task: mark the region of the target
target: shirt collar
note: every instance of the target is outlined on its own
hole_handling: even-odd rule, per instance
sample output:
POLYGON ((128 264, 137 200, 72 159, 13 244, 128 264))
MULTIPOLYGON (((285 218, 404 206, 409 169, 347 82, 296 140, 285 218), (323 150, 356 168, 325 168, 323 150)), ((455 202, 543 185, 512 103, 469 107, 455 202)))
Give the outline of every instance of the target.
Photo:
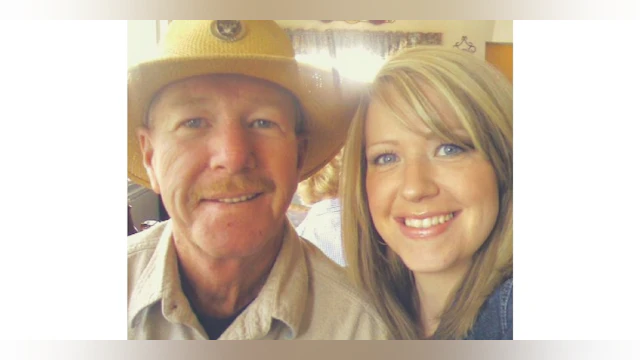
MULTIPOLYGON (((300 239, 288 220, 285 226, 283 242, 281 249, 262 289, 255 300, 238 317, 234 323, 246 320, 253 326, 237 326, 231 325, 229 334, 225 333, 222 337, 247 338, 254 338, 269 331, 272 317, 288 325, 294 338, 297 336, 306 305, 308 293, 308 272, 306 260, 300 239)), ((138 281, 131 297, 128 316, 130 327, 140 312, 146 308, 162 300, 162 313, 171 322, 172 309, 181 304, 180 308, 190 309, 189 303, 181 288, 177 257, 172 235, 172 220, 168 220, 153 254, 138 281)), ((195 314, 191 313, 188 318, 195 320, 195 314)))
POLYGON ((171 317, 174 308, 190 308, 188 301, 182 291, 178 267, 178 262, 172 235, 172 220, 168 220, 164 224, 156 226, 165 226, 161 234, 156 247, 147 265, 139 277, 135 288, 132 293, 128 317, 130 327, 139 313, 146 308, 162 300, 162 311, 165 317, 171 317))
POLYGON ((251 339, 260 338, 267 334, 271 327, 272 319, 276 319, 289 327, 291 339, 297 337, 305 311, 308 294, 308 271, 301 241, 291 224, 287 220, 282 246, 270 273, 262 289, 257 297, 237 319, 235 323, 230 327, 230 331, 224 333, 221 339, 251 339), (246 323, 248 326, 235 326, 237 323, 246 323))

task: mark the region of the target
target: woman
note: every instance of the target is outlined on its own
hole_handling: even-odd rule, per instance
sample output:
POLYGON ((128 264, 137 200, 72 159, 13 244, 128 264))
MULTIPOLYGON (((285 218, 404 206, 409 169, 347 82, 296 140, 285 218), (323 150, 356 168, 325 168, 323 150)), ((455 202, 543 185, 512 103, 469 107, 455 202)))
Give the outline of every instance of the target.
POLYGON ((342 183, 355 185, 341 190, 343 209, 342 223, 348 271, 357 283, 372 294, 375 304, 396 336, 403 339, 512 339, 512 87, 505 77, 488 64, 458 50, 411 48, 388 60, 377 75, 356 114, 344 149, 342 183))

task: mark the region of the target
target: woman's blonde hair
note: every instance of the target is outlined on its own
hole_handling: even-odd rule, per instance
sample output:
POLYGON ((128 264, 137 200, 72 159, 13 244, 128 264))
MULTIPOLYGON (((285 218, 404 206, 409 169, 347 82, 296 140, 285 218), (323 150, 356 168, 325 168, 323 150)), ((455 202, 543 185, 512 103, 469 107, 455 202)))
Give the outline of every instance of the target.
POLYGON ((340 173, 341 165, 342 149, 330 162, 317 172, 305 180, 299 183, 297 192, 304 204, 308 206, 312 205, 324 199, 338 197, 339 191, 340 173))
POLYGON ((376 306, 396 337, 402 339, 416 339, 424 336, 420 319, 419 301, 412 273, 386 244, 374 227, 368 205, 365 183, 367 164, 364 153, 364 130, 368 107, 374 99, 394 113, 396 120, 413 129, 416 123, 410 124, 402 109, 409 107, 424 124, 442 139, 480 152, 492 165, 498 180, 499 194, 499 211, 497 221, 488 238, 475 254, 468 273, 448 300, 433 338, 440 339, 460 339, 465 337, 473 326, 479 310, 488 296, 507 278, 512 276, 512 200, 513 196, 512 173, 512 113, 512 87, 509 81, 491 65, 459 50, 416 47, 401 52, 385 63, 362 100, 349 131, 343 157, 342 183, 355 185, 342 188, 341 193, 343 207, 342 228, 348 270, 353 280, 372 295, 376 306), (447 107, 451 108, 472 140, 472 144, 464 144, 444 121, 424 92, 425 87, 433 90, 447 107))

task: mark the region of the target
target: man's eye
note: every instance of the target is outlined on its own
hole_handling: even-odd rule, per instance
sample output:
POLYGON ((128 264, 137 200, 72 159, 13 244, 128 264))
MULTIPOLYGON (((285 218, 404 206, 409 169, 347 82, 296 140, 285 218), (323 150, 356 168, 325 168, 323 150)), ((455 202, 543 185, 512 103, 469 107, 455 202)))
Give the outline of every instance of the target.
POLYGON ((200 128, 203 126, 204 122, 205 121, 201 118, 193 118, 195 119, 190 119, 184 122, 183 125, 188 128, 200 128))
POLYGON ((383 165, 395 162, 398 160, 396 154, 386 153, 378 156, 374 158, 373 163, 376 165, 383 165))
POLYGON ((251 123, 251 127, 264 128, 270 128, 275 126, 275 123, 269 120, 263 119, 258 119, 251 123))
POLYGON ((437 151, 436 156, 452 156, 457 155, 466 151, 466 150, 461 147, 454 144, 444 144, 439 147, 437 151))

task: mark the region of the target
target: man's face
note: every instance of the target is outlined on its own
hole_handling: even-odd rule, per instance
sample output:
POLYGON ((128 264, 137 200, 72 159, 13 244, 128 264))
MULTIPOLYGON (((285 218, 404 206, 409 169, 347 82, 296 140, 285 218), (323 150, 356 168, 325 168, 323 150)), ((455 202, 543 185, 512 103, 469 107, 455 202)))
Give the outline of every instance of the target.
POLYGON ((275 85, 264 81, 239 75, 210 75, 192 78, 170 85, 160 92, 150 109, 149 127, 139 131, 139 138, 144 156, 144 162, 153 190, 161 195, 168 212, 174 223, 174 235, 179 242, 189 242, 207 255, 222 259, 247 257, 258 254, 278 242, 283 232, 287 209, 297 186, 304 154, 304 140, 295 135, 295 107, 292 95, 275 85))

